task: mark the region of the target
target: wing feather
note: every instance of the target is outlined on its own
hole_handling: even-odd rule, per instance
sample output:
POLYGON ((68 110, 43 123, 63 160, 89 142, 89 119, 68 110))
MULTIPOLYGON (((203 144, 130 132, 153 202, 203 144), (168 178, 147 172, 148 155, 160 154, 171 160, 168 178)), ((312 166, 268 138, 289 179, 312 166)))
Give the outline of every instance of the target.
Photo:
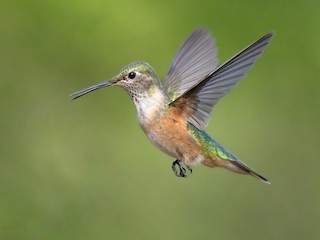
POLYGON ((185 92, 191 88, 194 84, 199 82, 205 78, 208 74, 212 73, 218 64, 217 55, 217 50, 214 41, 208 31, 204 29, 197 29, 187 38, 177 53, 173 61, 166 77, 164 81, 164 85, 166 90, 172 101, 179 97, 185 92))
POLYGON ((180 107, 178 104, 187 103, 189 108, 188 112, 190 113, 189 120, 193 125, 200 129, 204 129, 208 124, 213 107, 217 104, 220 99, 236 86, 261 55, 268 45, 272 37, 272 33, 269 33, 250 45, 223 64, 216 69, 208 76, 203 79, 203 81, 196 83, 186 92, 174 101, 170 106, 180 107))

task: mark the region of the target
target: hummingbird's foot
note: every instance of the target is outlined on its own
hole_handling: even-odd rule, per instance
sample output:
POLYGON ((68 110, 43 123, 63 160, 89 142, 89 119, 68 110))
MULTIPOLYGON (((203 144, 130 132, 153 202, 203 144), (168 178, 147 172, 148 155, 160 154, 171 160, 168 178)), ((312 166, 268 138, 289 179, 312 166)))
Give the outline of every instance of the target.
POLYGON ((183 161, 176 159, 178 160, 175 160, 172 164, 172 168, 174 172, 177 177, 187 177, 187 174, 186 167, 189 171, 191 175, 192 172, 192 168, 184 163, 183 161), (178 169, 177 169, 176 165, 178 165, 178 169), (179 171, 177 170, 179 169, 179 171))

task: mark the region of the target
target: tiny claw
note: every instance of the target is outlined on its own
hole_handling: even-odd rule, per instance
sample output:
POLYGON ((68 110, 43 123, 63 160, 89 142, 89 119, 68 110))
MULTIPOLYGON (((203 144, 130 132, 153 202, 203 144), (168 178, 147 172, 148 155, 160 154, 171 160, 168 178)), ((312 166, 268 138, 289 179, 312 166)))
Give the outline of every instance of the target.
POLYGON ((180 177, 180 175, 177 170, 176 165, 178 164, 176 161, 172 163, 172 167, 174 174, 178 177, 180 177))
POLYGON ((185 165, 189 171, 191 174, 192 172, 192 168, 190 166, 186 165, 185 165))
POLYGON ((177 177, 187 177, 186 171, 186 167, 188 169, 191 174, 192 172, 192 168, 184 163, 180 160, 176 159, 178 160, 175 160, 172 164, 172 168, 174 172, 177 177), (176 167, 177 164, 180 171, 179 174, 177 169, 176 167))

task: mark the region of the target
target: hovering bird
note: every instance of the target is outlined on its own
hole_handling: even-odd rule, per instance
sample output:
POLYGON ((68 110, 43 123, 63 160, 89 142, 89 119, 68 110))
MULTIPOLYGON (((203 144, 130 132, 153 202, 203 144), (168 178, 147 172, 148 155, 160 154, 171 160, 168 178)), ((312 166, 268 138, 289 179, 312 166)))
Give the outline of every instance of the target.
POLYGON ((206 29, 196 29, 184 42, 172 62, 165 80, 161 82, 152 66, 145 62, 133 62, 122 68, 118 74, 106 81, 76 92, 70 95, 72 100, 98 89, 111 86, 118 86, 126 90, 135 105, 140 126, 153 144, 165 153, 177 160, 172 163, 172 169, 177 177, 186 177, 188 172, 192 173, 192 167, 198 164, 202 164, 208 167, 222 167, 237 173, 248 174, 266 183, 270 183, 267 179, 242 162, 214 139, 207 134, 204 130, 210 120, 211 112, 220 99, 236 86, 261 55, 268 45, 273 33, 268 33, 238 53, 223 64, 218 67, 217 51, 214 40, 206 29))

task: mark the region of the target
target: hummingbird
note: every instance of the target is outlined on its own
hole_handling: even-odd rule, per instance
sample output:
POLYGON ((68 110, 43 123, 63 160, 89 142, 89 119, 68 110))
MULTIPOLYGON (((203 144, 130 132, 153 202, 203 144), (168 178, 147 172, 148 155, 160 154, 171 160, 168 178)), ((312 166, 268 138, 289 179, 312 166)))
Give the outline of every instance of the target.
POLYGON ((236 86, 261 55, 268 45, 273 33, 268 33, 257 40, 222 64, 218 66, 217 50, 214 39, 206 29, 200 28, 192 32, 179 49, 172 62, 166 77, 162 83, 151 65, 145 62, 139 61, 131 63, 122 68, 115 76, 108 80, 76 92, 69 96, 73 100, 98 89, 113 86, 118 86, 126 91, 136 107, 138 121, 143 131, 154 145, 168 155, 175 159, 171 166, 175 175, 179 177, 186 177, 192 173, 192 167, 201 164, 211 168, 220 167, 242 174, 248 174, 266 183, 271 184, 268 180, 240 160, 208 134, 205 129, 210 120, 212 111, 221 98, 236 86))

